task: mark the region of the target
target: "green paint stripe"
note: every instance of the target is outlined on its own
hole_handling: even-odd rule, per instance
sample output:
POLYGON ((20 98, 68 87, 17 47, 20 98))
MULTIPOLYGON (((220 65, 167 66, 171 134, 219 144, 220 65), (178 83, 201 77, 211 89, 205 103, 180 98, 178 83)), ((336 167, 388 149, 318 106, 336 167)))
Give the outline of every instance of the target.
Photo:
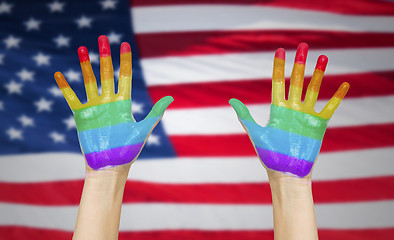
POLYGON ((271 106, 270 120, 268 126, 275 128, 281 129, 288 132, 298 134, 303 136, 310 137, 322 141, 325 131, 327 127, 328 120, 315 116, 283 107, 277 106, 273 104, 271 106), (288 121, 283 121, 285 119, 288 121))
POLYGON ((91 129, 99 128, 114 125, 121 123, 130 122, 134 122, 131 116, 131 100, 125 100, 107 103, 80 109, 74 111, 74 115, 78 131, 85 131, 91 129))
POLYGON ((148 118, 162 116, 164 113, 167 107, 171 104, 174 99, 170 96, 166 96, 157 101, 156 103, 152 108, 148 115, 145 117, 148 118))

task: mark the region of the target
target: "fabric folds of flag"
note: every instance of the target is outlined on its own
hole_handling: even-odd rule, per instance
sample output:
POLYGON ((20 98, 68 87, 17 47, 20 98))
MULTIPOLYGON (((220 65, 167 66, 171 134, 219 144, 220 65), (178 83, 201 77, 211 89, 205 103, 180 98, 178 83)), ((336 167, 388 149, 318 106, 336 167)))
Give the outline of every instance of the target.
POLYGON ((97 37, 105 33, 110 41, 115 70, 119 69, 120 44, 123 40, 131 43, 133 59, 133 112, 137 122, 145 117, 154 103, 164 96, 171 95, 175 99, 150 137, 138 160, 134 163, 126 186, 119 239, 188 239, 192 240, 273 239, 272 207, 268 179, 247 136, 228 103, 229 98, 237 98, 247 105, 257 123, 264 125, 268 120, 270 110, 272 65, 276 48, 286 48, 286 77, 290 76, 298 42, 308 42, 310 49, 306 66, 304 90, 308 84, 319 55, 328 55, 329 61, 315 110, 321 109, 343 81, 349 82, 351 87, 344 101, 329 122, 319 157, 313 171, 313 192, 320 239, 392 239, 394 235, 394 161, 394 110, 394 3, 387 1, 357 0, 349 2, 336 0, 327 2, 278 0, 270 1, 189 0, 73 1, 6 1, 0 4, 0 239, 71 239, 84 178, 84 160, 81 154, 72 115, 52 76, 55 71, 62 71, 79 98, 83 99, 85 94, 76 51, 80 45, 87 46, 97 80, 99 75, 97 37))

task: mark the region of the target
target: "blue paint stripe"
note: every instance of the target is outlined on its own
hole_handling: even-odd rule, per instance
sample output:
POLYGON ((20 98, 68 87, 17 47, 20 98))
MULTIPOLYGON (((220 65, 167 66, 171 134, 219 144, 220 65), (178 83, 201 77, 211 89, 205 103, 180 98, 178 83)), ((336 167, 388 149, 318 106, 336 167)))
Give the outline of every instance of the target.
POLYGON ((78 134, 80 141, 81 146, 85 154, 87 154, 124 146, 138 144, 143 142, 147 136, 150 131, 152 127, 160 117, 151 117, 137 123, 133 122, 122 123, 114 125, 101 128, 92 129, 80 132, 78 134))
POLYGON ((310 162, 314 162, 320 150, 321 145, 322 141, 312 138, 288 132, 280 129, 269 127, 262 127, 257 124, 247 120, 241 120, 241 121, 248 131, 248 132, 256 147, 283 154, 300 159, 302 159, 310 162))

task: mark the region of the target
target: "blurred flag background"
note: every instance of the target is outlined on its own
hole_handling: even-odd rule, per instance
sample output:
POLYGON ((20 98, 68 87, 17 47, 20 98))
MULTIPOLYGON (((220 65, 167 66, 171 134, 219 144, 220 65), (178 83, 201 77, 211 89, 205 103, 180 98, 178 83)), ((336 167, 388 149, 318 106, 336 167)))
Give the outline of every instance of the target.
POLYGON ((394 3, 389 1, 355 0, 350 1, 276 0, 130 0, 71 1, 59 0, 39 1, 5 0, 0 2, 0 239, 71 239, 84 178, 84 161, 80 152, 73 116, 53 78, 53 72, 62 71, 81 100, 86 99, 76 49, 82 45, 88 47, 93 67, 99 80, 98 36, 104 34, 109 37, 115 70, 119 70, 119 49, 122 41, 131 42, 133 49, 133 112, 138 121, 146 115, 155 101, 168 94, 176 98, 150 137, 139 159, 134 163, 126 186, 119 239, 161 240, 184 239, 192 240, 273 239, 273 225, 271 199, 267 176, 235 114, 227 102, 233 96, 247 104, 256 120, 263 125, 268 121, 271 90, 272 63, 275 50, 281 46, 287 50, 286 77, 290 76, 296 48, 300 41, 308 42, 310 49, 307 64, 305 85, 310 80, 318 55, 326 54, 329 61, 316 109, 321 109, 343 81, 351 83, 350 91, 330 122, 313 175, 313 189, 320 239, 394 239, 394 3))

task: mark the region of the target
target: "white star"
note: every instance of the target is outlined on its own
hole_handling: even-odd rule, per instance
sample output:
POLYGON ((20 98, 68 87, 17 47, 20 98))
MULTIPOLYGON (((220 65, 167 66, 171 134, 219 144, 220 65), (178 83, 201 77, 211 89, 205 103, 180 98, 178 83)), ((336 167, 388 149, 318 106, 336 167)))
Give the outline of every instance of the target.
POLYGON ((27 31, 34 30, 38 30, 40 29, 40 25, 42 21, 38 20, 35 19, 31 17, 28 21, 24 22, 27 31))
POLYGON ((116 6, 115 6, 117 2, 118 1, 110 0, 104 0, 106 1, 101 1, 100 3, 102 6, 103 10, 110 9, 116 9, 116 6))
POLYGON ((65 3, 56 1, 53 2, 49 4, 47 4, 50 10, 50 12, 63 12, 63 9, 65 5, 65 3))
POLYGON ((10 140, 14 140, 17 139, 21 140, 23 139, 22 132, 23 134, 22 130, 20 130, 16 129, 12 127, 10 128, 5 132, 9 135, 10 139, 10 140))
POLYGON ((93 20, 93 18, 90 18, 83 15, 79 19, 75 20, 76 24, 77 22, 78 28, 85 28, 83 27, 89 28, 91 27, 91 23, 93 20))
POLYGON ((4 105, 2 101, 0 101, 0 110, 4 110, 4 105))
POLYGON ((17 38, 12 35, 8 35, 10 36, 2 41, 5 43, 7 49, 15 48, 19 48, 19 43, 20 45, 21 38, 17 38))
POLYGON ((4 85, 7 90, 8 90, 8 94, 14 94, 14 93, 18 94, 22 94, 22 90, 23 84, 18 83, 13 80, 11 80, 8 84, 4 85))
POLYGON ((33 126, 31 127, 35 126, 34 121, 34 119, 26 116, 27 115, 23 115, 19 117, 18 120, 19 121, 20 121, 23 127, 24 127, 33 126))
POLYGON ((92 63, 97 63, 98 65, 99 61, 99 55, 97 53, 93 52, 89 52, 89 56, 91 64, 92 63))
POLYGON ((54 131, 50 133, 49 136, 55 143, 65 143, 65 135, 63 134, 61 134, 55 131, 54 131))
POLYGON ((132 111, 134 114, 138 113, 136 114, 141 114, 145 112, 143 110, 144 104, 141 103, 141 104, 134 101, 132 103, 132 111))
POLYGON ((66 79, 70 82, 79 82, 81 78, 81 76, 80 72, 73 71, 71 68, 70 70, 69 70, 65 73, 66 77, 66 79))
POLYGON ((38 112, 47 111, 52 111, 51 107, 53 103, 53 101, 49 101, 44 98, 42 98, 38 101, 34 102, 34 105, 36 105, 37 109, 38 112))
POLYGON ((116 68, 118 69, 114 71, 114 80, 115 78, 118 82, 119 80, 120 67, 118 68, 116 68))
POLYGON ((122 34, 118 34, 114 32, 111 32, 111 33, 107 35, 110 44, 120 44, 121 40, 122 34))
POLYGON ((0 65, 3 65, 4 63, 4 57, 5 55, 4 54, 0 54, 0 65))
POLYGON ((156 145, 160 145, 160 139, 159 135, 154 134, 150 134, 149 138, 147 140, 147 146, 156 145))
POLYGON ((17 76, 19 76, 20 77, 22 81, 34 81, 34 74, 36 74, 32 71, 28 71, 27 69, 23 68, 21 71, 17 72, 17 76))
POLYGON ((53 96, 57 97, 61 97, 63 96, 62 91, 58 88, 60 87, 54 86, 53 86, 49 89, 48 90, 53 96))
POLYGON ((70 43, 70 39, 72 38, 64 36, 61 33, 59 36, 53 39, 57 45, 58 48, 63 47, 69 47, 70 43))
POLYGON ((70 118, 64 119, 63 118, 63 122, 66 126, 68 131, 69 130, 72 129, 76 129, 76 125, 75 120, 73 116, 68 117, 70 118))
POLYGON ((11 8, 14 6, 11 4, 9 4, 3 1, 0 5, 0 15, 4 13, 11 13, 11 8))
POLYGON ((33 60, 35 60, 37 65, 37 66, 46 65, 50 65, 49 59, 50 61, 50 56, 48 55, 42 54, 44 53, 39 52, 37 55, 33 56, 33 60))

